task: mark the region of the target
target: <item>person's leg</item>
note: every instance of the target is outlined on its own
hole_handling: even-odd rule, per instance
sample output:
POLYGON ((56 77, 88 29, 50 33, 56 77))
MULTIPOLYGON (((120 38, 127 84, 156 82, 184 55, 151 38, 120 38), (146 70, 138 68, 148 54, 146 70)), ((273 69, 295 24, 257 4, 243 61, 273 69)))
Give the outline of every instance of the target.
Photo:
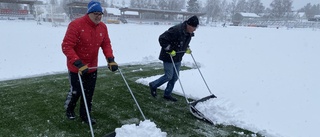
POLYGON ((70 120, 75 119, 75 115, 74 110, 76 106, 76 104, 78 100, 81 95, 81 88, 79 83, 78 74, 76 73, 69 72, 69 78, 70 88, 66 98, 64 106, 66 111, 66 114, 67 118, 72 119, 70 120))
POLYGON ((173 66, 173 64, 172 63, 164 62, 163 61, 164 75, 154 81, 149 83, 149 85, 151 92, 152 96, 156 97, 154 96, 156 96, 156 91, 157 87, 158 87, 172 79, 174 71, 173 66))
POLYGON ((174 71, 173 69, 173 65, 172 63, 164 62, 163 63, 164 71, 164 75, 159 78, 156 80, 152 82, 150 82, 151 86, 156 88, 160 86, 166 82, 172 79, 174 71))
MULTIPOLYGON (((89 114, 90 114, 92 106, 92 100, 96 83, 97 75, 97 71, 94 71, 96 72, 85 74, 86 75, 82 76, 82 80, 85 94, 87 104, 89 112, 89 114)), ((80 115, 83 121, 87 122, 88 121, 87 116, 85 105, 82 97, 80 101, 80 115)), ((94 124, 96 122, 92 120, 92 124, 94 124)))
POLYGON ((174 70, 173 74, 172 79, 168 81, 167 86, 164 93, 164 98, 172 101, 177 101, 176 99, 171 96, 172 91, 174 87, 176 81, 178 80, 179 76, 180 69, 181 65, 181 62, 178 62, 174 64, 176 69, 176 70, 174 70), (175 71, 177 70, 177 72, 175 71))

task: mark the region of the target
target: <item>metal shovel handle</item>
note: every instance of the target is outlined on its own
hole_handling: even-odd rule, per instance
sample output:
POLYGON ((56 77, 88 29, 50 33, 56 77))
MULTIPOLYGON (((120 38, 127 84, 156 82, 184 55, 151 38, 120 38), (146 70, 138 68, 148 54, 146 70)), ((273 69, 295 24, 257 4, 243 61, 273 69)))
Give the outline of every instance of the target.
MULTIPOLYGON (((145 121, 146 119, 146 118, 143 112, 136 99, 132 91, 125 78, 120 68, 118 68, 119 72, 121 75, 129 91, 137 106, 140 112, 144 119, 145 121)), ((96 69, 99 67, 91 67, 88 69, 96 69)))
POLYGON ((81 86, 81 89, 84 102, 87 115, 88 121, 89 124, 92 137, 94 137, 94 132, 92 127, 91 118, 90 116, 88 107, 86 99, 84 90, 82 82, 82 77, 81 79, 80 71, 78 74, 80 86, 81 86))
POLYGON ((173 65, 175 71, 178 78, 179 83, 182 90, 187 103, 189 106, 190 103, 186 96, 184 89, 182 85, 182 83, 180 79, 179 72, 178 72, 173 59, 172 55, 169 55, 173 65))
MULTIPOLYGON (((190 53, 191 56, 193 60, 195 65, 199 72, 207 88, 211 95, 212 94, 213 96, 213 94, 210 89, 205 79, 204 78, 204 77, 201 72, 194 58, 192 53, 190 53)), ((215 94, 214 96, 216 97, 215 94)))
POLYGON ((146 118, 139 105, 132 91, 125 78, 120 68, 118 68, 119 71, 128 89, 131 94, 132 98, 133 98, 140 112, 144 119, 145 121, 146 119, 146 118))

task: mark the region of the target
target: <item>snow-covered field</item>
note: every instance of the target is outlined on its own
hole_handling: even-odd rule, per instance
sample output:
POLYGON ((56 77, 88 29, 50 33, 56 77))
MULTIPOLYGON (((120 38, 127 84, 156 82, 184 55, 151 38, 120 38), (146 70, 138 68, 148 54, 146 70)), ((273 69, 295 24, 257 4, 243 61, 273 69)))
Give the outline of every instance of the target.
MULTIPOLYGON (((320 30, 304 29, 232 27, 210 27, 200 26, 190 44, 194 56, 211 90, 218 98, 204 103, 198 110, 201 110, 216 123, 232 124, 241 127, 273 137, 309 137, 318 136, 317 128, 320 121, 319 99, 320 93, 320 66, 319 62, 320 54, 320 46, 319 42, 320 30)), ((14 79, 62 72, 66 72, 65 57, 61 51, 61 44, 67 26, 51 27, 51 24, 36 25, 36 22, 26 21, 0 21, 0 36, 1 40, 0 61, 0 80, 14 79)), ((126 24, 114 25, 110 24, 108 27, 114 51, 115 59, 119 65, 132 64, 143 64, 157 61, 160 48, 158 42, 158 36, 171 26, 126 24)), ((201 78, 197 69, 180 72, 181 81, 188 97, 199 98, 210 95, 201 78)), ((193 67, 193 61, 190 55, 185 55, 183 64, 193 67)), ((136 81, 145 84, 160 76, 153 76, 136 81)), ((106 62, 102 54, 99 55, 99 65, 105 66, 106 62)), ((182 91, 177 81, 174 92, 181 95, 182 91)), ((148 125, 153 124, 149 121, 144 121, 148 125)), ((166 133, 159 132, 159 136, 166 133)))

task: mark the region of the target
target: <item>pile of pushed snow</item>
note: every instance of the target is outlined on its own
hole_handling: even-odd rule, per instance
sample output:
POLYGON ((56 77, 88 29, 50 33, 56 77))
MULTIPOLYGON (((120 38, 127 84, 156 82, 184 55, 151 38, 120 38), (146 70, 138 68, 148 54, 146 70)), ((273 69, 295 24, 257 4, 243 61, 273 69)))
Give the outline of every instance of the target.
MULTIPOLYGON (((241 120, 244 116, 242 111, 234 106, 231 102, 225 99, 217 98, 212 98, 205 101, 197 103, 198 104, 194 107, 198 110, 205 116, 216 124, 231 125, 233 125, 242 128, 247 129, 255 133, 258 133, 264 136, 271 137, 278 137, 282 136, 276 133, 272 133, 272 131, 267 131, 264 129, 260 129, 257 127, 249 123, 247 123, 241 120)), ((254 135, 255 134, 251 135, 254 136, 254 135)))
POLYGON ((166 132, 162 132, 161 129, 157 128, 155 123, 150 121, 151 120, 146 120, 144 121, 140 121, 139 125, 133 124, 124 125, 120 128, 116 128, 115 130, 116 134, 116 137, 144 137, 142 136, 151 137, 166 137, 167 135, 167 133, 166 132))
POLYGON ((195 108, 205 115, 205 116, 216 124, 235 125, 239 122, 238 118, 242 117, 242 112, 241 110, 236 108, 231 102, 225 99, 217 98, 212 98, 202 102, 198 102, 195 108))

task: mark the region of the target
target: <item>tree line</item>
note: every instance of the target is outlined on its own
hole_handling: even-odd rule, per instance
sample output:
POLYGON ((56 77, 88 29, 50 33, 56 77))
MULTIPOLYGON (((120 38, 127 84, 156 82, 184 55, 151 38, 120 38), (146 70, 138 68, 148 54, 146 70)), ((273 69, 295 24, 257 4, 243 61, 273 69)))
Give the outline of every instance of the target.
MULTIPOLYGON (((256 14, 269 19, 288 19, 293 18, 293 4, 294 0, 274 0, 268 5, 270 6, 266 8, 260 0, 233 0, 229 2, 226 0, 203 0, 205 1, 197 0, 130 0, 129 7, 132 8, 145 8, 152 9, 167 10, 180 11, 185 10, 189 12, 201 12, 206 13, 207 18, 213 21, 224 21, 236 13, 242 12, 251 13, 256 13, 256 14)), ((307 18, 311 18, 315 15, 320 15, 320 4, 315 4, 307 3, 304 7, 294 12, 304 12, 307 18)), ((101 3, 109 7, 115 6, 115 1, 119 2, 120 0, 100 0, 101 3)), ((62 0, 61 5, 66 8, 65 4, 75 1, 80 1, 78 0, 62 0)), ((50 4, 57 4, 59 0, 50 0, 50 4)), ((119 5, 126 6, 125 0, 121 0, 119 5)))
MULTIPOLYGON (((292 3, 293 5, 294 0, 273 0, 267 9, 260 0, 234 0, 227 2, 230 0, 130 0, 129 7, 134 8, 144 8, 164 10, 182 11, 183 9, 189 12, 201 12, 206 13, 206 16, 213 21, 219 21, 224 20, 238 12, 255 13, 261 16, 271 19, 281 19, 285 18, 287 19, 292 17, 293 9, 292 3)), ((314 4, 308 3, 302 8, 295 11, 298 12, 304 12, 307 18, 311 18, 315 15, 320 15, 320 4, 314 4)), ((67 12, 68 11, 66 5, 71 2, 84 2, 90 0, 60 0, 61 2, 59 4, 59 0, 48 0, 49 4, 56 5, 57 8, 63 9, 67 12)), ((112 7, 116 1, 119 2, 120 0, 99 0, 102 4, 108 7, 112 7)), ((8 3, 7 4, 1 3, 0 8, 9 8, 16 9, 20 7, 15 4, 8 3)), ((121 0, 121 6, 126 6, 126 0, 121 0)))

